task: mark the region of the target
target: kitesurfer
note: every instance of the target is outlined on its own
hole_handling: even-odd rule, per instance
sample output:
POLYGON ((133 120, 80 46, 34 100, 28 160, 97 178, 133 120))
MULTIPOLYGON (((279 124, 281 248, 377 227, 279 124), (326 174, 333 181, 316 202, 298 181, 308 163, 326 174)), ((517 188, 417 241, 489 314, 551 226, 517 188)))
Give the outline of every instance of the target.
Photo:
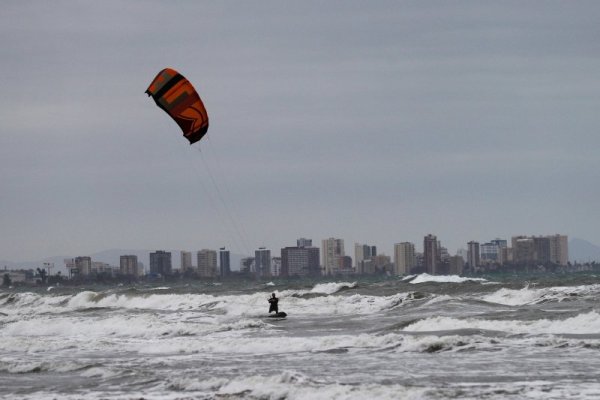
POLYGON ((268 299, 268 301, 270 305, 269 310, 269 314, 274 311, 277 315, 278 313, 278 300, 280 300, 276 297, 275 293, 272 293, 272 297, 268 299))

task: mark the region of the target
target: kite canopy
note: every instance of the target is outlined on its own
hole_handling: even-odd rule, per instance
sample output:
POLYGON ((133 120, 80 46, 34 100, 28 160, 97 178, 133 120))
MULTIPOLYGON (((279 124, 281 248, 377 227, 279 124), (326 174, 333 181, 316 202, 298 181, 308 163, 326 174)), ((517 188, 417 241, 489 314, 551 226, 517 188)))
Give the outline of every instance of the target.
POLYGON ((198 141, 206 134, 209 124, 207 112, 197 92, 189 81, 174 69, 167 68, 159 72, 145 92, 153 98, 157 105, 173 118, 182 130, 184 135, 192 144, 198 141))

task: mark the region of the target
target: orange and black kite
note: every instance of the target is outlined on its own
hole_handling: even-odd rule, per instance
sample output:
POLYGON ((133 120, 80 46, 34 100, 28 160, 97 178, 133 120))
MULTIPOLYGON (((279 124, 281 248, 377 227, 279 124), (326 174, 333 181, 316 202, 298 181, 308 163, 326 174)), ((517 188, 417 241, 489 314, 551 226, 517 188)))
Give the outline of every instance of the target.
POLYGON ((173 69, 167 68, 159 72, 145 92, 150 96, 152 96, 157 105, 173 118, 182 130, 184 135, 192 144, 198 141, 206 134, 209 124, 207 112, 198 94, 190 82, 183 76, 173 69))

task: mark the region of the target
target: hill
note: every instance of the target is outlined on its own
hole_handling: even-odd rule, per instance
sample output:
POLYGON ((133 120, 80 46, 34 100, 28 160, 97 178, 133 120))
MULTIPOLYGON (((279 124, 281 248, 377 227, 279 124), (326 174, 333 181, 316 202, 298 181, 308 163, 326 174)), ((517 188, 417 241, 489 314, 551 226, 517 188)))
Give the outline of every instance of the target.
POLYGON ((573 238, 573 239, 569 241, 569 260, 572 262, 577 262, 582 263, 595 261, 600 262, 600 247, 586 240, 577 238, 573 238))

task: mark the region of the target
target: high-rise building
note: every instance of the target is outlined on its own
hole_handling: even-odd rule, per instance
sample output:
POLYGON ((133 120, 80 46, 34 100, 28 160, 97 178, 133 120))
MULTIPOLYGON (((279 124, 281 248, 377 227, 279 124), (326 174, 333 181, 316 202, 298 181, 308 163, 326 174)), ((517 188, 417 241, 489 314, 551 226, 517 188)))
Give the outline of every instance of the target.
POLYGON ((355 256, 354 258, 355 268, 358 272, 360 269, 361 262, 369 260, 377 255, 377 251, 376 246, 372 246, 364 244, 355 243, 355 256))
POLYGON ((467 262, 471 270, 477 270, 480 265, 480 246, 479 242, 474 241, 470 241, 468 244, 468 251, 467 262))
POLYGON ((320 275, 320 264, 319 249, 315 247, 288 247, 281 249, 281 276, 316 276, 320 275))
POLYGON ((381 273, 386 272, 384 273, 393 274, 393 265, 391 261, 391 257, 384 254, 379 254, 372 257, 371 258, 373 262, 374 266, 376 272, 381 273))
POLYGON ((110 265, 111 264, 95 261, 97 262, 92 262, 92 272, 93 274, 102 275, 114 276, 117 271, 117 268, 110 265))
POLYGON ((509 263, 513 261, 513 248, 511 247, 503 247, 500 249, 501 259, 500 263, 503 264, 509 263))
POLYGON ((508 245, 507 240, 497 238, 495 239, 490 241, 490 243, 497 246, 498 250, 498 254, 496 262, 501 265, 510 260, 508 258, 510 254, 510 251, 506 249, 508 249, 508 245))
POLYGON ((534 243, 533 238, 524 236, 515 236, 511 238, 513 253, 513 261, 518 264, 531 264, 535 263, 536 259, 535 254, 535 247, 534 243))
POLYGON ((338 268, 337 272, 345 274, 354 272, 352 265, 352 257, 345 255, 338 258, 338 268))
POLYGON ((163 276, 167 275, 171 275, 172 269, 172 261, 171 254, 172 253, 160 250, 150 254, 150 273, 154 275, 161 275, 163 276))
POLYGON ((489 242, 499 247, 500 248, 506 248, 508 244, 507 241, 507 240, 497 238, 489 242))
POLYGON ((138 260, 136 255, 121 255, 120 258, 120 269, 119 271, 121 275, 138 276, 138 260))
POLYGON ((272 257, 271 260, 271 275, 277 277, 281 276, 283 274, 281 273, 282 267, 282 258, 280 257, 272 257))
POLYGON ((394 259, 395 271, 394 271, 396 275, 403 275, 410 274, 412 268, 416 267, 416 258, 415 247, 413 243, 407 242, 402 242, 394 244, 394 259))
POLYGON ((545 265, 549 264, 568 265, 568 239, 566 235, 557 235, 539 236, 516 236, 512 237, 512 251, 513 261, 518 264, 527 265, 545 265))
POLYGON ((312 239, 303 238, 299 238, 298 240, 297 238, 297 247, 312 247, 312 239))
POLYGON ((443 262, 441 263, 446 263, 449 261, 450 257, 450 256, 449 252, 447 248, 442 246, 439 240, 438 242, 438 247, 439 261, 443 262))
POLYGON ((228 277, 231 273, 230 262, 230 253, 225 247, 221 247, 219 251, 219 258, 220 278, 224 278, 228 277))
POLYGON ((270 250, 263 247, 261 247, 257 250, 255 250, 255 265, 256 275, 259 277, 271 277, 271 255, 270 250))
POLYGON ((555 264, 566 266, 568 263, 568 236, 556 234, 548 237, 550 241, 550 261, 555 264))
POLYGON ((449 274, 456 275, 460 275, 463 273, 464 265, 464 261, 463 257, 459 255, 454 255, 456 256, 451 256, 449 260, 449 274))
POLYGON ((197 256, 198 272, 201 277, 212 278, 216 277, 217 273, 217 254, 215 250, 204 249, 197 252, 197 256))
POLYGON ((500 248, 495 244, 491 242, 487 242, 489 243, 484 243, 480 245, 480 259, 481 263, 486 264, 498 263, 501 257, 500 248))
POLYGON ((423 260, 425 272, 429 274, 437 274, 438 272, 440 262, 439 247, 439 243, 435 235, 429 234, 424 237, 424 247, 423 260))
POLYGON ((76 257, 74 261, 74 265, 77 272, 77 274, 85 276, 90 275, 92 272, 92 262, 91 257, 87 256, 79 256, 81 257, 76 257))
POLYGON ((185 273, 192 270, 193 269, 192 260, 192 253, 187 251, 181 251, 180 253, 181 261, 181 265, 180 269, 181 273, 185 273))
POLYGON ((245 257, 247 258, 242 258, 240 261, 240 272, 247 275, 254 274, 255 274, 256 270, 255 269, 255 258, 253 257, 245 257))
POLYGON ((550 238, 542 236, 534 236, 533 239, 534 249, 534 253, 535 261, 540 264, 545 265, 549 264, 551 259, 551 245, 550 238))
POLYGON ((322 240, 322 261, 325 275, 330 275, 338 272, 340 267, 340 263, 343 263, 343 260, 339 260, 345 256, 344 247, 344 243, 343 239, 330 238, 322 240))

